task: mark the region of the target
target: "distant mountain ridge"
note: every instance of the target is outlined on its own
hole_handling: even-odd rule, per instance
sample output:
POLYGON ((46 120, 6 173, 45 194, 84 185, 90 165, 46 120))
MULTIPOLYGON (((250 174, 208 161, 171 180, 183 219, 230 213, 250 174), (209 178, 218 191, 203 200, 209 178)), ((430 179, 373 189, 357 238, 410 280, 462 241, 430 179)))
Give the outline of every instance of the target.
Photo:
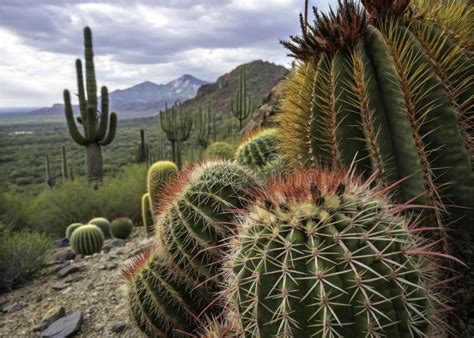
MULTIPOLYGON (((149 116, 156 114, 159 110, 163 109, 166 103, 170 105, 178 100, 185 101, 195 96, 199 88, 204 84, 208 84, 208 81, 201 80, 189 74, 185 74, 165 84, 157 84, 150 81, 146 81, 125 89, 119 89, 109 93, 110 111, 114 111, 118 113, 120 118, 132 118, 149 116)), ((50 107, 38 109, 28 114, 31 116, 50 116, 64 114, 64 105, 60 103, 56 103, 50 107)), ((72 106, 77 113, 78 105, 72 106)))

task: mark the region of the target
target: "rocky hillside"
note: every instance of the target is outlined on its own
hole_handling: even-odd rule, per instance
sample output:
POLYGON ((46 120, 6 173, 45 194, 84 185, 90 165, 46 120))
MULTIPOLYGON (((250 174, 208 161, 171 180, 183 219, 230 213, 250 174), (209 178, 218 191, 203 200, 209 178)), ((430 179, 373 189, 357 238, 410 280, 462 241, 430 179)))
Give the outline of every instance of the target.
POLYGON ((85 257, 77 256, 67 247, 58 248, 51 255, 51 259, 47 268, 43 269, 34 279, 20 288, 11 292, 0 295, 0 337, 32 337, 36 336, 51 337, 62 337, 74 334, 79 337, 106 337, 115 336, 142 337, 140 331, 132 326, 129 320, 126 291, 124 283, 120 278, 120 270, 128 264, 130 258, 134 256, 150 245, 150 240, 146 239, 143 227, 137 227, 131 237, 126 241, 118 239, 107 240, 101 253, 85 257))
POLYGON ((229 116, 231 113, 231 101, 238 87, 240 70, 244 68, 247 75, 247 82, 248 92, 256 99, 260 102, 264 99, 276 84, 289 73, 285 67, 261 60, 257 60, 246 64, 240 65, 229 73, 223 75, 213 84, 202 85, 198 90, 197 96, 184 102, 183 106, 196 111, 200 105, 206 107, 210 101, 212 111, 216 112, 220 115, 229 116))

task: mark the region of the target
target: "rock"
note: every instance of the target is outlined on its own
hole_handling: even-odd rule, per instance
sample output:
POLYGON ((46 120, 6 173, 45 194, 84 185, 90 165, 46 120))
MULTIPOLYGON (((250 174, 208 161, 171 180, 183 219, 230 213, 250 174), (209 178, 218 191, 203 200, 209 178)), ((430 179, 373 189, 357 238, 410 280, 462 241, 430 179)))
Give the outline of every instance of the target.
POLYGON ((64 268, 65 267, 70 265, 70 262, 68 261, 64 261, 66 262, 63 262, 57 265, 54 269, 55 272, 57 272, 64 268))
POLYGON ((55 260, 58 261, 67 261, 72 260, 74 259, 76 255, 72 250, 69 249, 64 251, 58 252, 55 256, 55 260))
POLYGON ((83 259, 83 255, 79 254, 75 256, 74 260, 75 262, 79 261, 83 259))
POLYGON ((111 249, 120 247, 124 247, 126 245, 126 241, 122 239, 112 239, 114 240, 107 241, 103 247, 103 252, 107 253, 111 251, 111 249))
POLYGON ((115 255, 122 255, 123 253, 123 251, 118 247, 114 247, 110 249, 109 253, 115 255))
POLYGON ((78 281, 80 278, 80 276, 76 274, 77 275, 71 275, 67 276, 64 280, 65 283, 72 283, 78 281))
POLYGON ((54 290, 58 290, 56 291, 62 290, 70 286, 71 285, 67 283, 63 283, 59 282, 54 284, 53 283, 52 288, 54 290))
POLYGON ((54 244, 59 247, 65 247, 69 245, 69 241, 65 236, 64 238, 58 239, 54 241, 54 244))
POLYGON ((3 309, 4 312, 11 313, 18 311, 24 307, 22 303, 20 302, 16 302, 11 305, 3 309))
POLYGON ((35 299, 36 302, 40 302, 44 299, 44 295, 40 294, 36 296, 35 299))
POLYGON ((58 273, 58 277, 62 278, 65 277, 70 274, 75 272, 79 271, 79 267, 74 265, 69 265, 61 269, 58 273))
POLYGON ((124 322, 120 322, 112 325, 112 332, 116 333, 120 333, 126 330, 127 326, 128 325, 124 322))
POLYGON ((46 330, 41 333, 41 337, 70 337, 79 330, 82 324, 83 320, 83 316, 82 312, 77 312, 70 315, 61 318, 52 323, 46 330))
POLYGON ((65 316, 66 315, 65 308, 61 306, 56 306, 51 308, 50 308, 43 317, 40 323, 34 327, 33 326, 33 331, 40 331, 44 330, 50 325, 57 320, 65 316))

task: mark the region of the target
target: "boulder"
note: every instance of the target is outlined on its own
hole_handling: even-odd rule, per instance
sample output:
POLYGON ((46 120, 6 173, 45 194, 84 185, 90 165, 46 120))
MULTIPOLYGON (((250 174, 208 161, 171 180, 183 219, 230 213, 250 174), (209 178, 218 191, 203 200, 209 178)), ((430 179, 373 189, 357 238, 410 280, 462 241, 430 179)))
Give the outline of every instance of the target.
POLYGON ((79 330, 82 324, 83 320, 83 316, 82 312, 76 312, 72 314, 61 318, 57 320, 50 324, 46 330, 41 333, 41 337, 52 337, 56 338, 65 337, 70 337, 79 330))

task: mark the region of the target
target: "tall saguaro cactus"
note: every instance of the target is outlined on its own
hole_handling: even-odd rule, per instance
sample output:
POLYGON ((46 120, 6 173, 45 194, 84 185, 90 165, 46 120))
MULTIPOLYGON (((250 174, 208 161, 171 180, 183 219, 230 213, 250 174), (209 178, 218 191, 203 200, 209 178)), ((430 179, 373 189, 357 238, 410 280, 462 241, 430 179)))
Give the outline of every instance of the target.
POLYGON ((45 158, 45 169, 46 183, 51 189, 54 185, 54 180, 51 175, 50 163, 49 158, 47 155, 45 158))
POLYGON ((161 127, 166 134, 167 139, 171 142, 172 159, 180 169, 182 165, 181 152, 182 143, 189 138, 193 123, 190 111, 186 110, 182 110, 179 100, 170 110, 165 105, 165 110, 160 112, 160 123, 161 127))
POLYGON ((137 163, 148 163, 149 152, 149 148, 147 143, 145 141, 144 129, 140 129, 140 142, 141 143, 136 146, 135 157, 137 163))
POLYGON ((247 79, 245 70, 241 67, 239 75, 239 86, 235 94, 235 98, 233 98, 231 102, 231 106, 232 114, 238 119, 239 123, 239 130, 242 130, 243 126, 243 122, 248 118, 252 111, 252 99, 247 90, 247 79))
POLYGON ((84 27, 84 34, 85 58, 85 87, 82 67, 82 63, 80 59, 76 59, 76 67, 80 115, 76 121, 83 126, 83 133, 80 132, 75 119, 72 107, 69 90, 64 90, 65 114, 69 132, 73 140, 80 145, 84 146, 86 151, 85 171, 89 181, 97 181, 102 179, 103 161, 101 147, 109 145, 113 140, 115 136, 117 121, 117 117, 115 113, 111 113, 109 118, 109 100, 107 87, 103 86, 101 89, 101 110, 98 112, 97 88, 93 58, 92 37, 92 33, 90 27, 84 27))
POLYGON ((208 103, 207 111, 203 111, 202 106, 199 107, 197 123, 196 130, 197 128, 197 140, 199 145, 204 149, 206 149, 212 141, 215 141, 216 127, 216 118, 214 115, 211 119, 212 112, 211 111, 211 102, 208 103))
POLYGON ((63 180, 66 181, 69 179, 69 175, 67 163, 66 151, 66 147, 64 146, 62 146, 61 151, 61 164, 63 180))

